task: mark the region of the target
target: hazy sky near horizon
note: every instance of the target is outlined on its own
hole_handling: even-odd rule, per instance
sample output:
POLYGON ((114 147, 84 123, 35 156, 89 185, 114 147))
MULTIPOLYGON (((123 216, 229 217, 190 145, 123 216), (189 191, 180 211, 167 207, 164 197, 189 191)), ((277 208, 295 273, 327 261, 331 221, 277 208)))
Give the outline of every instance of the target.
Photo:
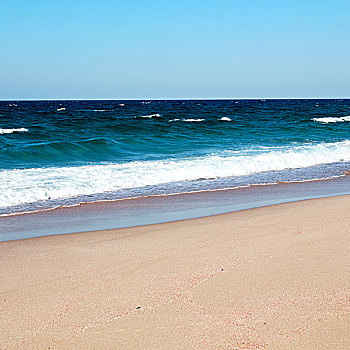
POLYGON ((141 99, 164 98, 243 98, 350 97, 350 0, 345 0, 278 0, 236 0, 118 1, 107 0, 93 1, 2 0, 0 15, 0 99, 141 99))

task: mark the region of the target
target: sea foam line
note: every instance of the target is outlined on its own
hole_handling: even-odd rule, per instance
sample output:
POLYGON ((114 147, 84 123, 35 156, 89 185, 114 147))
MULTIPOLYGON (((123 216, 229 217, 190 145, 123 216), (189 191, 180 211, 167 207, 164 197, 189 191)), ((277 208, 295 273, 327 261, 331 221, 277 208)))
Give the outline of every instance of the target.
MULTIPOLYGON (((231 190, 241 190, 246 188, 261 187, 276 185, 292 184, 299 183, 311 182, 326 181, 333 180, 337 178, 342 178, 346 176, 346 174, 336 175, 336 176, 321 178, 316 178, 300 180, 280 181, 269 182, 263 183, 255 183, 247 185, 241 185, 230 187, 217 188, 209 189, 191 190, 183 192, 178 192, 164 193, 149 195, 144 195, 128 196, 124 198, 104 199, 98 199, 90 201, 83 200, 78 202, 74 204, 63 204, 57 205, 50 207, 24 211, 8 212, 9 213, 0 214, 0 217, 5 217, 29 214, 56 210, 57 209, 61 209, 72 208, 87 204, 96 203, 123 202, 124 201, 137 200, 147 198, 170 197, 176 196, 210 192, 221 192, 231 190)), ((319 198, 325 197, 321 195, 319 198)), ((329 197, 327 194, 326 197, 329 197)))

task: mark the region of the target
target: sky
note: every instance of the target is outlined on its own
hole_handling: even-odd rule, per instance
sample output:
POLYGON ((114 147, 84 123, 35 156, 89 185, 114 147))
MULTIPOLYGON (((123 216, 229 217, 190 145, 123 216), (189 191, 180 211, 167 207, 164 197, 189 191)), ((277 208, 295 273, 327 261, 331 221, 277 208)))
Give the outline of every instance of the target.
POLYGON ((189 98, 350 98, 350 0, 230 0, 162 0, 93 1, 87 0, 1 0, 0 19, 0 100, 11 99, 144 99, 189 98))

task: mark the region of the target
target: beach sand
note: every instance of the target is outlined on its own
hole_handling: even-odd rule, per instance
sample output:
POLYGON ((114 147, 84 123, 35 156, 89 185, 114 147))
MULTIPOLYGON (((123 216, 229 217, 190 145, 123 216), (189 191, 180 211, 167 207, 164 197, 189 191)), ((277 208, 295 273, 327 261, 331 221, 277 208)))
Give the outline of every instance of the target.
POLYGON ((0 349, 7 349, 350 349, 350 195, 297 202, 196 219, 124 229, 53 236, 0 243, 0 349))

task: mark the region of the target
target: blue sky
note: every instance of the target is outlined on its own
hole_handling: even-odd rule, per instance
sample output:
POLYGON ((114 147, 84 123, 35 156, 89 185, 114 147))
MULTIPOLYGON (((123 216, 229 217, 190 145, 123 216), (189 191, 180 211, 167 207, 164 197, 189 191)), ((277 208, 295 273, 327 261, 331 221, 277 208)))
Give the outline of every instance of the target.
POLYGON ((133 1, 78 1, 2 0, 0 14, 0 99, 134 99, 169 98, 245 98, 350 97, 350 1, 330 0, 307 1, 295 0, 257 0, 225 1, 221 0, 133 1))

